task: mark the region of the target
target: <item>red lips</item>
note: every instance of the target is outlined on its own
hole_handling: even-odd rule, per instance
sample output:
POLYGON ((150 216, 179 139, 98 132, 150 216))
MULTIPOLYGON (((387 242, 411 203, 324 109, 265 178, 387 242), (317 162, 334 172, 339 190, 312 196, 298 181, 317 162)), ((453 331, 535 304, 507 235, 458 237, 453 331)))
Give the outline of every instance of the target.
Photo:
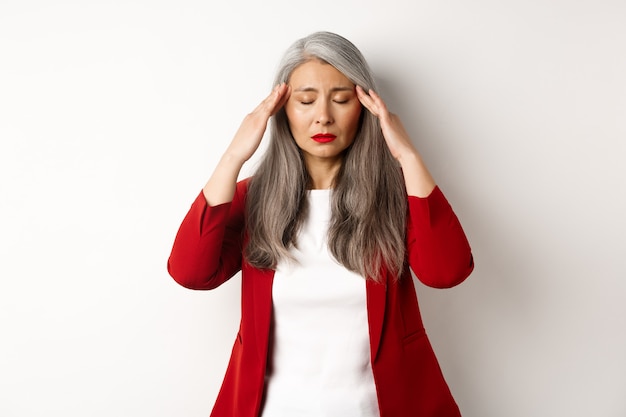
POLYGON ((314 140, 319 143, 327 143, 331 142, 336 139, 336 135, 328 133, 321 133, 310 137, 314 140))

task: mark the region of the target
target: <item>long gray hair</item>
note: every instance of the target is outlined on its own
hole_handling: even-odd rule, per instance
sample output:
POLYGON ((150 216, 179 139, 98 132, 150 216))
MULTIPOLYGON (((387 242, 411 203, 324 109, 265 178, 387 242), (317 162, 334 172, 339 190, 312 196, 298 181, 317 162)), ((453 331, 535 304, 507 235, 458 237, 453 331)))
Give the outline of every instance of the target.
MULTIPOLYGON (((377 118, 363 107, 358 131, 353 144, 344 151, 343 163, 335 178, 332 196, 332 217, 328 233, 328 245, 333 256, 348 269, 370 279, 381 281, 383 266, 395 278, 399 277, 405 265, 406 193, 402 174, 397 162, 388 150, 377 118)), ((310 179, 300 150, 292 136, 285 111, 281 109, 271 120, 269 146, 248 186, 247 201, 247 230, 249 239, 245 252, 246 261, 257 268, 273 270, 281 259, 292 259, 288 249, 295 244, 296 236, 308 211, 306 192, 310 185, 310 179)), ((367 91, 376 88, 371 71, 361 52, 347 39, 329 32, 317 32, 295 42, 286 52, 279 67, 274 85, 288 81, 293 71, 302 64, 312 60, 318 60, 331 65, 346 76, 351 82, 367 91)))

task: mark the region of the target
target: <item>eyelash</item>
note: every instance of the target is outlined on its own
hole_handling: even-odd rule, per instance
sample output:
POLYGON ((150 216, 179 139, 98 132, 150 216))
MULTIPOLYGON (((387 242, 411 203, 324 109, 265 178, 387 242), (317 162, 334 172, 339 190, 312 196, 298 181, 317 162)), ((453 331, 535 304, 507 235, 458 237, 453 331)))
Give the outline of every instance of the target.
MULTIPOLYGON (((333 100, 335 103, 340 104, 344 104, 348 103, 349 100, 345 99, 347 100, 333 100)), ((309 105, 313 103, 313 101, 306 102, 304 101, 299 102, 303 105, 309 105)))

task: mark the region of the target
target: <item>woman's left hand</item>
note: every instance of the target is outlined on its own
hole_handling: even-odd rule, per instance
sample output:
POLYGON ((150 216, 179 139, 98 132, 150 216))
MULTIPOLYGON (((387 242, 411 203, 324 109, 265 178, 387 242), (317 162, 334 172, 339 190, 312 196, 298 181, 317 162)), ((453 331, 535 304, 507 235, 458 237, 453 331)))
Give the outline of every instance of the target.
POLYGON ((384 138, 392 156, 400 163, 405 181, 407 193, 410 195, 420 197, 426 197, 431 193, 435 186, 435 182, 424 163, 419 153, 412 143, 410 138, 400 120, 398 116, 389 112, 383 100, 374 91, 370 89, 367 95, 361 87, 356 87, 357 96, 364 107, 365 107, 375 116, 379 119, 384 138))
POLYGON ((410 138, 403 125, 399 117, 395 114, 389 112, 385 103, 377 93, 370 89, 367 94, 360 86, 356 86, 357 96, 361 103, 365 107, 375 116, 380 120, 382 132, 388 147, 392 155, 395 159, 400 160, 404 155, 416 153, 416 149, 411 142, 410 138))

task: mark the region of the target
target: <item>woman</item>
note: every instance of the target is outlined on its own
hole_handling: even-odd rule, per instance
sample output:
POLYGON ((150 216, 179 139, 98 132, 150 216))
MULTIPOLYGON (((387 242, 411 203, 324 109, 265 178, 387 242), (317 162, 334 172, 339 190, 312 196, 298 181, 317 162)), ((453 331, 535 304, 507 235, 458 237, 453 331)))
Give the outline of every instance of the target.
POLYGON ((424 284, 441 288, 454 286, 464 280, 474 268, 470 246, 455 215, 431 176, 397 116, 390 113, 382 99, 375 93, 373 77, 362 55, 352 43, 336 34, 317 32, 292 44, 282 60, 273 91, 243 122, 179 229, 168 264, 168 271, 179 284, 192 289, 214 289, 242 270, 242 319, 224 380, 211 416, 265 417, 286 416, 460 416, 459 410, 447 386, 423 328, 409 266, 424 284), (271 119, 270 144, 253 178, 237 183, 240 169, 256 150, 271 119))

